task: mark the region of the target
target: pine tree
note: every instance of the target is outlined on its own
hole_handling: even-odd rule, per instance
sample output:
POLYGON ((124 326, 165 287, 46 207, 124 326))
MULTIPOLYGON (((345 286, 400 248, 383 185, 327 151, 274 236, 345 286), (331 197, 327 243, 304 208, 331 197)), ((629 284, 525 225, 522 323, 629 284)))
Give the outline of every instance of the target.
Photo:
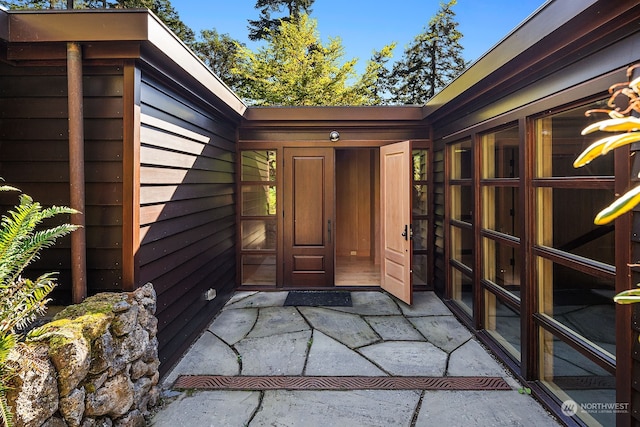
POLYGON ((402 58, 394 65, 389 79, 392 95, 391 99, 393 103, 406 104, 424 104, 446 85, 461 73, 467 65, 462 56, 462 47, 460 43, 462 35, 457 29, 458 24, 455 20, 455 13, 452 8, 458 0, 450 0, 446 3, 441 3, 440 8, 436 15, 431 18, 424 32, 420 33, 405 50, 402 58))
POLYGON ((249 39, 253 41, 262 40, 266 39, 270 35, 277 34, 279 28, 282 22, 288 22, 299 19, 302 14, 311 14, 311 6, 315 0, 257 0, 255 8, 261 10, 259 20, 249 20, 249 39), (284 7, 285 16, 272 18, 271 14, 281 12, 284 7))
POLYGON ((238 62, 243 58, 237 53, 246 45, 234 39, 228 34, 220 34, 214 29, 201 31, 199 39, 192 47, 194 51, 207 66, 228 86, 233 90, 237 90, 240 83, 240 78, 232 71, 240 66, 238 62))

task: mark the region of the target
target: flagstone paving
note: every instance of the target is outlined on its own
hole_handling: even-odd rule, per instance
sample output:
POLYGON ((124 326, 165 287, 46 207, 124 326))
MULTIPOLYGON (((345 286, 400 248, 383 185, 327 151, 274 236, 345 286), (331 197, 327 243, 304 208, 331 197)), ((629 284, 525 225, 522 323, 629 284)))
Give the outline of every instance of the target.
POLYGON ((522 395, 517 391, 521 386, 453 315, 442 301, 432 292, 415 293, 413 304, 409 306, 382 292, 351 292, 353 307, 283 307, 288 292, 240 292, 235 294, 163 382, 167 391, 180 375, 247 376, 283 377, 288 376, 335 377, 502 377, 513 389, 509 391, 355 390, 264 390, 260 391, 204 390, 173 392, 167 403, 153 418, 152 425, 161 427, 178 425, 187 422, 194 426, 360 426, 495 425, 559 425, 530 395, 522 395))

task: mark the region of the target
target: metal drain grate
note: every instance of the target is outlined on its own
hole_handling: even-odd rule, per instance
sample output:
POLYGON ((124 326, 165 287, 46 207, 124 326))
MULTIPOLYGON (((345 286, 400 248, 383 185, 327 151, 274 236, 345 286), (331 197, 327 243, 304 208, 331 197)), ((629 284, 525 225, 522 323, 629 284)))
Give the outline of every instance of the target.
POLYGON ((503 378, 499 377, 337 377, 303 376, 223 376, 201 375, 179 376, 172 388, 177 389, 239 390, 276 390, 280 389, 293 390, 360 390, 364 389, 387 390, 512 390, 503 378))

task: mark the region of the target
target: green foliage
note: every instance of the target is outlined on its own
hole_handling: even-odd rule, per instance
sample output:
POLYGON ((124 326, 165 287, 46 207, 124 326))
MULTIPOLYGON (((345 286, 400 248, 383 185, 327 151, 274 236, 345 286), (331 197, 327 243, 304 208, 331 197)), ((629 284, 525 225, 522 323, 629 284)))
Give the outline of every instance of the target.
MULTIPOLYGON (((6 426, 11 426, 11 414, 7 405, 5 393, 13 373, 11 368, 7 363, 7 358, 10 351, 16 344, 18 330, 23 329, 40 314, 44 313, 48 301, 47 297, 55 285, 54 273, 46 273, 34 280, 26 279, 21 276, 24 269, 38 258, 41 250, 53 245, 58 238, 68 234, 79 227, 75 225, 64 224, 42 229, 38 229, 42 222, 59 215, 78 213, 74 209, 56 206, 45 208, 26 194, 20 194, 19 204, 0 219, 0 417, 6 426)), ((2 185, 0 191, 18 191, 15 187, 2 185)))
POLYGON ((424 31, 416 36, 414 40, 406 47, 402 58, 394 64, 393 68, 388 80, 391 94, 390 102, 400 104, 424 104, 465 69, 467 65, 462 56, 463 49, 460 43, 462 35, 457 29, 458 24, 455 20, 455 13, 452 8, 458 0, 449 0, 449 3, 441 3, 439 11, 430 20, 424 31))
POLYGON ((231 71, 240 67, 239 61, 242 61, 242 56, 238 55, 241 48, 245 47, 244 44, 234 39, 229 34, 220 34, 214 29, 201 31, 199 40, 194 43, 192 47, 194 51, 207 66, 224 82, 233 90, 237 90, 240 84, 240 80, 237 75, 231 71))
POLYGON ((288 106, 343 105, 367 105, 373 102, 365 88, 367 82, 375 81, 378 67, 369 67, 367 73, 358 79, 355 69, 356 59, 341 63, 345 53, 340 38, 331 38, 325 46, 319 38, 316 21, 303 14, 296 22, 283 22, 278 32, 270 36, 266 45, 253 52, 245 47, 240 49, 241 60, 233 71, 239 78, 241 82, 237 88, 238 94, 250 103, 256 105, 288 106), (356 84, 349 84, 355 80, 356 84))
POLYGON ((272 34, 277 34, 282 22, 289 22, 296 21, 304 14, 310 15, 312 5, 315 0, 257 0, 255 8, 261 10, 259 20, 249 20, 249 39, 253 41, 268 39, 272 34), (284 7, 286 10, 286 15, 279 18, 272 18, 272 12, 280 13, 284 7))

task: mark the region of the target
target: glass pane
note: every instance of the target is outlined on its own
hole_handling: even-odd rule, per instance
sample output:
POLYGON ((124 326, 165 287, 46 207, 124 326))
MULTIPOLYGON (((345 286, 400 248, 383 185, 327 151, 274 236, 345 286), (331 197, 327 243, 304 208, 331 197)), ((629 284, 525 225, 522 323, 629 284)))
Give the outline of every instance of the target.
POLYGON ((482 190, 482 224, 483 228, 489 229, 520 238, 518 205, 519 191, 518 187, 502 187, 484 186, 482 190))
POLYGON ((453 300, 471 316, 473 312, 473 283, 471 278, 455 268, 450 268, 451 275, 453 300))
POLYGON ((276 151, 262 150, 260 151, 241 151, 241 177, 242 181, 275 181, 276 175, 276 151))
POLYGON ((519 136, 518 127, 514 127, 503 130, 482 136, 482 168, 481 172, 482 178, 515 178, 519 176, 519 136))
POLYGON ((598 226, 593 223, 593 219, 599 211, 608 205, 615 197, 613 190, 585 189, 537 188, 537 244, 547 246, 612 265, 615 264, 614 226, 598 226))
POLYGON ((451 179, 472 179, 472 159, 471 140, 460 142, 450 146, 451 157, 450 174, 451 179))
POLYGON ((413 181, 426 181, 428 174, 428 150, 413 150, 412 154, 413 156, 413 181))
POLYGON ((413 258, 412 263, 413 285, 428 285, 428 255, 420 255, 414 254, 413 258))
POLYGON ((428 215, 428 195, 427 191, 428 187, 427 185, 416 185, 418 184, 412 186, 413 190, 412 201, 413 206, 412 213, 415 215, 428 215))
POLYGON ((614 281, 591 276, 581 272, 552 262, 538 257, 537 272, 540 294, 540 311, 544 313, 566 326, 609 353, 615 356, 615 324, 614 281))
POLYGON ((500 345, 518 360, 520 360, 521 345, 520 342, 520 318, 519 314, 508 306, 504 304, 492 293, 485 290, 485 299, 486 309, 485 328, 500 345))
POLYGON ((473 263, 473 234, 472 230, 453 226, 450 227, 451 241, 451 258, 456 260, 472 269, 473 263))
POLYGON ((426 220, 414 220, 412 225, 413 239, 412 237, 413 250, 429 250, 428 243, 428 226, 429 222, 426 220))
POLYGON ((541 356, 542 370, 541 379, 544 385, 552 391, 565 404, 576 409, 576 415, 588 425, 595 425, 612 426, 616 425, 616 414, 614 410, 625 411, 630 411, 629 403, 616 403, 615 377, 591 361, 567 344, 556 338, 549 332, 543 331, 541 335, 541 356))
POLYGON ((483 264, 483 278, 507 290, 519 298, 520 296, 520 249, 503 244, 491 239, 483 238, 483 252, 482 256, 483 264))
POLYGON ((473 204, 472 189, 470 185, 451 185, 450 188, 451 218, 457 220, 471 223, 473 216, 473 204))
POLYGON ((241 225, 242 249, 255 250, 275 250, 276 246, 276 239, 277 235, 276 230, 276 220, 242 220, 241 225))
POLYGON ((242 216, 260 216, 275 215, 276 207, 276 187, 264 185, 265 186, 253 185, 242 185, 242 216))
POLYGON ((275 285, 276 281, 276 255, 242 255, 242 285, 275 285))
POLYGON ((599 157, 584 167, 574 168, 573 163, 583 150, 596 141, 611 134, 607 132, 596 132, 586 135, 581 135, 582 129, 595 122, 608 118, 608 116, 601 114, 594 114, 589 117, 585 117, 585 111, 597 108, 606 108, 606 102, 603 100, 551 116, 536 120, 536 177, 591 176, 614 176, 614 163, 612 154, 599 157))

